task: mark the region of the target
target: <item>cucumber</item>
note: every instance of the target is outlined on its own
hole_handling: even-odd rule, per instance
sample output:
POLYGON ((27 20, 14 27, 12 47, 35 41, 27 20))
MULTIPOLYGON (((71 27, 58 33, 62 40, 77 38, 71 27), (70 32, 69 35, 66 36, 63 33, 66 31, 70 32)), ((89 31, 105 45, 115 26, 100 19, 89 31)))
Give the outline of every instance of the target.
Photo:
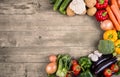
POLYGON ((65 14, 66 14, 66 8, 67 8, 69 4, 72 0, 64 0, 64 1, 61 5, 59 9, 60 13, 65 14))
POLYGON ((55 0, 50 0, 50 3, 53 4, 57 1, 55 0))
POLYGON ((64 0, 56 0, 55 5, 54 3, 53 9, 54 11, 58 10, 58 9, 63 1, 64 0))

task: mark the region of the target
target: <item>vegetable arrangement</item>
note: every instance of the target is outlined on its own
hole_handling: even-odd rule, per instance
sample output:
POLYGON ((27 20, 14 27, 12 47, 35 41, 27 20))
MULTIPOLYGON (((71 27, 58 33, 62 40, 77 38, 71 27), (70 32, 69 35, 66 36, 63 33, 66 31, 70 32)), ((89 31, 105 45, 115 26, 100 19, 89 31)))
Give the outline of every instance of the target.
MULTIPOLYGON (((52 61, 50 59, 50 62, 46 67, 46 71, 48 75, 48 77, 94 77, 94 76, 98 77, 102 77, 102 76, 106 77, 110 77, 114 74, 118 75, 120 72, 120 62, 119 58, 120 58, 119 56, 115 56, 112 54, 104 54, 100 53, 97 49, 97 51, 95 51, 87 56, 84 56, 80 57, 77 59, 72 58, 70 55, 63 54, 59 55, 61 54, 57 55, 58 56, 54 55, 52 56, 56 56, 52 61), (95 56, 95 54, 97 56, 97 60, 95 56)), ((51 56, 49 57, 50 58, 51 58, 51 56)))
POLYGON ((86 56, 83 56, 76 59, 73 58, 69 55, 65 54, 53 55, 49 57, 49 59, 50 63, 46 66, 46 72, 48 75, 48 77, 95 77, 93 76, 102 77, 110 77, 114 74, 115 75, 119 75, 120 73, 120 0, 50 0, 50 3, 53 4, 53 10, 55 11, 59 10, 58 11, 62 14, 70 16, 79 15, 83 15, 87 14, 90 16, 95 16, 96 19, 99 23, 100 21, 100 27, 103 31, 104 29, 103 39, 100 40, 98 46, 98 50, 95 51, 91 53, 86 56))

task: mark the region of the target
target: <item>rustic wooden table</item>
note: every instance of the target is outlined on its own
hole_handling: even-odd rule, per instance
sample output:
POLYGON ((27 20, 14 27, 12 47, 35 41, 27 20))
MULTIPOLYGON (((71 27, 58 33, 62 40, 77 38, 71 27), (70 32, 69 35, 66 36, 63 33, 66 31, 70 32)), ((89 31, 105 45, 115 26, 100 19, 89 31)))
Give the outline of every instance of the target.
POLYGON ((47 77, 47 76, 45 72, 45 67, 48 62, 48 56, 52 54, 65 54, 63 53, 69 54, 74 57, 76 58, 82 56, 82 55, 86 55, 92 51, 97 49, 97 46, 98 42, 102 37, 102 32, 99 27, 99 25, 95 19, 94 17, 90 17, 86 15, 84 16, 78 16, 70 17, 63 15, 62 15, 57 12, 52 11, 52 6, 53 5, 49 4, 49 0, 0 0, 0 77, 47 77))

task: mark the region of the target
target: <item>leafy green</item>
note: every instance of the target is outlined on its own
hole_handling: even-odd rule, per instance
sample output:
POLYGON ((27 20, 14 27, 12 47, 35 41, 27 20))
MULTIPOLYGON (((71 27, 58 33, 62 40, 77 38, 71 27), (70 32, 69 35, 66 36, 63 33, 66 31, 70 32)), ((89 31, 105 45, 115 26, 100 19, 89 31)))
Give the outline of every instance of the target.
POLYGON ((58 63, 58 69, 56 73, 57 76, 61 77, 65 77, 68 71, 69 69, 70 71, 71 63, 71 57, 68 55, 58 55, 58 61, 57 59, 58 63))
POLYGON ((93 77, 92 73, 88 70, 87 70, 83 72, 82 72, 79 77, 93 77))
POLYGON ((114 74, 116 75, 120 75, 120 69, 119 71, 114 74))
POLYGON ((48 77, 56 77, 56 76, 55 72, 54 74, 48 74, 48 77))
POLYGON ((101 53, 106 54, 110 54, 114 52, 114 42, 113 42, 109 40, 100 40, 99 42, 98 49, 101 53))
POLYGON ((86 56, 82 56, 84 57, 80 57, 78 61, 81 66, 83 71, 84 71, 90 68, 92 64, 91 60, 86 56))

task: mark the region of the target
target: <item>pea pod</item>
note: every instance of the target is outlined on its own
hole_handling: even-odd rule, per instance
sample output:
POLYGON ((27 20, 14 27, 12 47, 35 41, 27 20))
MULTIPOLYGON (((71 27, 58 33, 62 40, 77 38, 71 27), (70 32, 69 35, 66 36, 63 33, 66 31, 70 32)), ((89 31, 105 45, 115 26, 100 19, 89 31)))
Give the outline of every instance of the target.
POLYGON ((54 3, 53 10, 56 11, 58 9, 63 1, 64 0, 56 0, 55 5, 54 3))
POLYGON ((66 14, 66 9, 69 4, 72 0, 64 0, 64 1, 61 5, 59 9, 60 13, 65 14, 66 14))

